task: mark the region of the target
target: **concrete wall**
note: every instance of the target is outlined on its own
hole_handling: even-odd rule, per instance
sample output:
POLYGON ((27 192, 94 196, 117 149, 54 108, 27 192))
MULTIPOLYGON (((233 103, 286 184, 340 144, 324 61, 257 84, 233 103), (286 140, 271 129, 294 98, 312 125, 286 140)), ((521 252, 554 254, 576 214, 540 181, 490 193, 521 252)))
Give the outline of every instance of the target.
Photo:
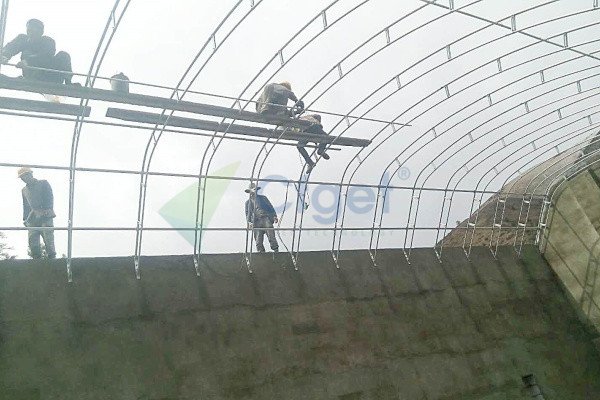
POLYGON ((574 302, 589 321, 600 330, 600 276, 598 272, 600 264, 600 188, 591 173, 586 170, 567 183, 554 199, 555 204, 548 213, 548 227, 541 242, 541 247, 548 262, 556 272, 567 289, 574 302))
POLYGON ((373 268, 366 251, 343 252, 340 271, 335 269, 328 253, 302 253, 300 271, 294 271, 284 262, 273 262, 268 255, 254 257, 254 274, 248 275, 238 255, 206 256, 200 278, 196 277, 189 257, 163 257, 142 259, 142 280, 135 281, 131 259, 97 259, 75 260, 73 284, 67 284, 62 262, 13 261, 0 263, 0 398, 13 400, 58 399, 151 399, 155 400, 208 399, 462 399, 525 399, 520 380, 521 374, 535 373, 548 399, 600 399, 600 358, 551 271, 535 249, 527 247, 522 261, 515 260, 512 249, 502 249, 495 261, 487 249, 474 248, 472 263, 465 260, 461 249, 447 249, 444 264, 438 263, 432 249, 414 250, 410 266, 399 251, 381 251, 378 268, 373 268))

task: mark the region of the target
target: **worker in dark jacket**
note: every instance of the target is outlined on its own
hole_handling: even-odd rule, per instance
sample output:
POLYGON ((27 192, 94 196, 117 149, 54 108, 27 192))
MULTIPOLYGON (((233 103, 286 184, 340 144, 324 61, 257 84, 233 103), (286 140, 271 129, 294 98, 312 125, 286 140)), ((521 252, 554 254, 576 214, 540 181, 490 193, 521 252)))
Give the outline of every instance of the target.
POLYGON ((55 42, 52 38, 43 35, 44 31, 44 25, 40 20, 32 19, 28 21, 26 26, 27 34, 20 34, 3 48, 1 53, 2 57, 1 62, 4 64, 9 62, 11 58, 21 53, 21 60, 16 67, 23 69, 23 77, 27 79, 63 84, 61 83, 71 84, 72 72, 71 59, 69 54, 63 51, 56 53, 56 46, 55 42), (28 68, 26 67, 33 67, 42 68, 64 72, 45 71, 28 68))
POLYGON ((290 82, 283 82, 279 83, 271 83, 266 85, 256 105, 256 111, 261 114, 267 115, 288 116, 293 116, 297 113, 300 113, 304 108, 304 103, 298 99, 292 90, 290 82), (288 100, 291 100, 295 102, 294 107, 290 110, 287 109, 288 100))
POLYGON ((54 234, 53 230, 45 229, 43 230, 35 228, 44 228, 53 227, 53 218, 56 216, 53 209, 53 194, 50 184, 45 180, 38 180, 33 177, 33 173, 31 169, 25 167, 18 170, 18 177, 27 185, 22 189, 23 207, 23 221, 25 226, 30 228, 28 234, 29 247, 32 258, 36 259, 42 257, 42 253, 40 243, 40 236, 43 238, 48 258, 55 258, 56 254, 54 240, 54 234))
MULTIPOLYGON (((318 114, 307 114, 299 118, 302 120, 310 122, 312 124, 303 132, 319 135, 328 135, 323 129, 321 122, 321 116, 318 114)), ((309 142, 305 140, 303 141, 299 141, 297 145, 297 149, 305 160, 307 164, 306 174, 310 174, 316 163, 311 159, 308 153, 304 147, 309 142)), ((319 143, 317 149, 317 154, 323 158, 329 161, 330 157, 325 151, 327 143, 319 143)))
POLYGON ((273 252, 278 252, 279 247, 276 238, 273 224, 279 222, 273 206, 266 196, 256 194, 260 187, 252 183, 249 188, 244 191, 250 194, 250 199, 245 202, 245 209, 246 217, 249 229, 253 229, 256 246, 258 252, 265 252, 264 241, 264 236, 266 232, 270 246, 273 252))

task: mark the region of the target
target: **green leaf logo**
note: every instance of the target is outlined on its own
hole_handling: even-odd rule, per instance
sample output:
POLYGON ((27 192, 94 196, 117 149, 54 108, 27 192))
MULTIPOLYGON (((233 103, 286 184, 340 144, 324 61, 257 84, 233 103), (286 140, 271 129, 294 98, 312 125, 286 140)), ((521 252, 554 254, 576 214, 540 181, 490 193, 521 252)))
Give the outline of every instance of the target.
MULTIPOLYGON (((196 217, 198 193, 198 183, 196 182, 183 190, 169 201, 159 210, 159 214, 174 228, 194 228, 196 217)), ((204 226, 208 226, 222 199, 229 186, 231 181, 227 179, 209 179, 205 180, 206 184, 204 211, 204 226)), ((214 172, 214 175, 227 176, 234 176, 241 163, 239 161, 214 172)), ((191 244, 194 245, 194 231, 190 230, 177 231, 182 236, 191 244)), ((202 199, 200 199, 200 205, 202 205, 202 199)))

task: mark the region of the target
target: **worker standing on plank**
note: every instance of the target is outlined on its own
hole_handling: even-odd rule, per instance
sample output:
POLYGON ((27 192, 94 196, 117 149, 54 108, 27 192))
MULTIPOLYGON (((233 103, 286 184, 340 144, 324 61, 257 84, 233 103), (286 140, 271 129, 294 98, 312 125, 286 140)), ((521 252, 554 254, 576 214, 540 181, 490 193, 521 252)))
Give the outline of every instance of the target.
MULTIPOLYGON (((308 114, 299 118, 302 120, 310 122, 312 124, 303 132, 319 135, 328 135, 323 129, 321 122, 321 116, 318 114, 308 114)), ((304 146, 307 146, 308 140, 298 141, 297 148, 307 164, 306 174, 310 174, 312 170, 316 164, 310 157, 304 146)), ((324 151, 328 143, 318 143, 317 154, 326 160, 330 159, 329 155, 324 151)))
POLYGON ((26 24, 26 34, 20 34, 3 48, 1 52, 1 62, 4 64, 8 63, 10 59, 20 53, 21 61, 16 65, 23 70, 23 77, 26 79, 42 81, 46 82, 71 84, 72 74, 71 58, 69 54, 63 51, 56 53, 56 46, 55 42, 52 38, 43 35, 44 31, 44 25, 41 20, 31 19, 26 24), (34 67, 54 70, 56 71, 46 71, 33 69, 28 67, 34 67))
POLYGON ((268 115, 285 116, 292 117, 296 114, 299 114, 304 108, 304 103, 296 97, 291 88, 291 84, 288 82, 282 82, 280 83, 271 83, 266 85, 256 105, 256 110, 259 114, 268 115), (288 100, 291 100, 295 102, 294 107, 290 110, 287 109, 288 100))
POLYGON ((53 227, 53 219, 56 215, 53 209, 53 193, 50 184, 45 180, 38 180, 33 177, 33 171, 29 168, 23 167, 18 170, 18 177, 27 185, 22 189, 23 209, 23 222, 25 226, 29 228, 28 233, 28 239, 31 258, 38 259, 42 257, 42 253, 40 243, 40 236, 43 238, 48 259, 52 259, 56 257, 54 238, 54 231, 51 229, 35 229, 38 228, 48 228, 53 227))
POLYGON ((257 191, 261 188, 253 183, 244 191, 250 194, 250 198, 245 202, 245 209, 246 217, 249 229, 253 229, 254 237, 256 244, 257 251, 262 253, 266 251, 263 243, 265 234, 267 235, 271 249, 275 252, 278 252, 279 247, 275 236, 274 225, 278 220, 276 213, 273 206, 266 196, 257 194, 257 191))

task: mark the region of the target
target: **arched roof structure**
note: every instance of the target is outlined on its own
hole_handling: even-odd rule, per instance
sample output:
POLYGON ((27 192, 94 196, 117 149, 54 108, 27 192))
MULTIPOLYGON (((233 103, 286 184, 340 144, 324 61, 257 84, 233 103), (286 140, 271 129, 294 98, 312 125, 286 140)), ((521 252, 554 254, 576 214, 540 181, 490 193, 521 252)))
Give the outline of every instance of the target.
MULTIPOLYGON (((226 200, 220 205, 241 215, 243 195, 233 199, 225 181, 234 183, 239 191, 250 182, 272 183, 282 203, 279 235, 297 269, 301 250, 329 249, 341 269, 340 249, 367 248, 375 264, 378 247, 402 247, 408 259, 414 246, 435 246, 439 255, 443 250, 443 239, 453 220, 475 217, 465 231, 478 229, 475 211, 481 203, 504 187, 513 187, 520 177, 529 181, 520 192, 503 191, 503 196, 522 196, 525 211, 533 198, 549 203, 552 189, 572 171, 572 158, 598 129, 600 39, 597 0, 558 1, 426 0, 338 0, 297 2, 274 0, 230 0, 208 9, 189 1, 189 10, 168 7, 161 1, 116 0, 102 2, 104 23, 85 70, 77 70, 84 87, 107 88, 110 72, 122 59, 130 76, 148 76, 153 70, 155 80, 131 78, 131 92, 172 101, 226 107, 232 115, 208 114, 208 120, 226 127, 216 131, 175 126, 176 118, 197 118, 193 113, 170 108, 149 108, 87 98, 78 99, 79 110, 91 109, 91 114, 66 115, 37 111, 8 109, 8 98, 23 98, 23 92, 7 90, 2 123, 58 124, 61 131, 70 126, 70 149, 66 163, 30 162, 26 157, 0 161, 3 167, 29 166, 68 173, 65 216, 55 230, 65 232, 67 270, 71 280, 71 261, 80 245, 77 233, 98 232, 130 249, 138 279, 141 275, 143 254, 193 251, 196 269, 200 268, 202 254, 208 251, 202 240, 207 234, 222 235, 214 242, 242 244, 248 269, 252 266, 252 232, 243 222, 228 226, 217 221, 210 194, 218 190, 226 200), (295 141, 286 136, 295 129, 282 123, 272 137, 240 135, 234 128, 241 124, 252 130, 269 126, 235 118, 252 109, 266 83, 289 79, 309 111, 323 114, 325 128, 338 138, 329 144, 331 161, 320 160, 313 173, 305 174, 305 165, 295 161, 295 141), (120 207, 127 223, 78 223, 77 209, 90 203, 90 184, 79 190, 81 174, 104 174, 103 190, 136 192, 123 201, 129 205, 102 205, 103 216, 120 207), (163 191, 180 179, 195 183, 191 219, 161 225, 148 209, 154 190, 163 191), (158 123, 132 119, 125 123, 95 112, 111 106, 125 112, 153 111, 158 123), (109 157, 122 146, 131 148, 126 166, 113 167, 96 158, 91 166, 81 160, 98 150, 109 157), (190 246, 173 250, 160 248, 165 239, 155 236, 149 252, 146 236, 187 231, 190 246), (165 15, 150 28, 174 34, 148 35, 148 43, 136 42, 135 29, 150 29, 139 22, 161 12, 165 15), (170 53, 168 79, 161 74, 156 55, 172 48, 187 49, 185 57, 170 53), (109 145, 98 132, 105 130, 110 135, 134 131, 141 134, 128 144, 129 134, 109 145), (521 173, 557 155, 557 161, 532 178, 521 173), (368 140, 370 145, 358 148, 337 146, 346 137, 368 140), (329 233, 306 244, 309 233, 329 233), (241 159, 233 172, 225 164, 235 158, 241 159), (186 37, 187 30, 202 32, 203 37, 186 37), (127 232, 126 241, 109 236, 127 232), (117 180, 121 175, 130 177, 126 184, 117 180), (315 192, 328 198, 314 201, 315 192), (178 164, 194 158, 193 166, 178 164)), ((0 37, 6 39, 13 8, 19 6, 3 0, 0 37)), ((543 224, 528 227, 526 218, 520 229, 543 229, 543 224)), ((22 228, 1 224, 4 231, 17 231, 22 228)), ((483 229, 496 229, 507 229, 499 222, 483 229)), ((10 65, 0 71, 9 74, 10 65)))

